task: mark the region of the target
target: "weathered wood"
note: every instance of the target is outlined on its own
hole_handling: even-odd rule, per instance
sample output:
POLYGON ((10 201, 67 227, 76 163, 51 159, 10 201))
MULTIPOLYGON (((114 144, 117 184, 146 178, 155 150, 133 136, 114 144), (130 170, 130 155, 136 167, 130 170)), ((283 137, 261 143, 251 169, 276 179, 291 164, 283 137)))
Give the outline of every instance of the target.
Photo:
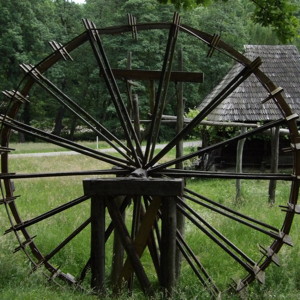
MULTIPOLYGON (((243 150, 246 139, 242 139, 238 141, 237 147, 236 166, 236 173, 242 173, 242 171, 243 165, 242 167, 243 159, 243 150)), ((239 202, 241 199, 241 179, 236 179, 236 202, 239 202)), ((247 127, 242 127, 241 130, 241 134, 242 134, 246 133, 247 129, 247 127)))
MULTIPOLYGON (((177 83, 176 87, 177 103, 177 113, 176 132, 177 134, 182 131, 184 124, 184 110, 183 89, 183 83, 181 82, 177 83)), ((183 141, 181 138, 176 145, 176 158, 183 156, 183 141)), ((182 48, 179 53, 179 70, 183 70, 183 61, 182 48)), ((176 164, 176 168, 178 169, 182 169, 183 167, 183 162, 180 162, 176 164)))
POLYGON ((99 293, 103 292, 104 288, 105 268, 105 200, 103 197, 93 196, 91 199, 91 265, 91 287, 95 292, 99 293))
POLYGON ((113 198, 109 197, 110 198, 106 203, 110 215, 116 229, 122 241, 125 250, 129 258, 134 270, 142 289, 146 294, 151 294, 151 285, 149 280, 142 265, 138 255, 129 234, 125 224, 124 223, 121 215, 113 198))
MULTIPOLYGON (((122 244, 122 241, 118 233, 119 232, 114 231, 113 250, 112 259, 111 278, 111 282, 113 286, 118 282, 119 276, 120 273, 123 267, 124 255, 124 248, 122 244)), ((120 207, 124 200, 124 197, 120 196, 115 198, 116 206, 117 204, 118 208, 120 207)), ((123 222, 125 222, 125 211, 121 214, 123 222)))
POLYGON ((132 98, 132 112, 134 123, 134 128, 137 134, 139 141, 141 141, 140 123, 139 106, 138 95, 136 94, 134 94, 132 98))
MULTIPOLYGON (((177 104, 177 113, 176 134, 181 132, 184 126, 184 107, 183 88, 183 84, 184 83, 180 82, 176 84, 177 104)), ((185 220, 183 214, 179 211, 177 211, 177 228, 183 237, 184 236, 185 220)), ((175 261, 176 266, 176 270, 175 274, 176 278, 179 278, 181 266, 182 255, 180 250, 176 247, 176 257, 175 261)), ((176 145, 176 158, 182 157, 184 153, 183 152, 183 139, 180 139, 176 145)), ((181 47, 179 52, 178 59, 178 68, 181 72, 183 69, 183 52, 181 47)), ((183 169, 183 162, 181 161, 175 164, 177 169, 183 169)))
POLYGON ((155 83, 154 80, 150 80, 152 81, 149 81, 149 104, 150 114, 152 114, 154 110, 155 103, 156 93, 155 83))
POLYGON ((160 196, 164 197, 173 196, 177 196, 181 195, 184 187, 184 183, 182 179, 149 178, 121 177, 116 178, 101 178, 89 179, 83 180, 83 186, 85 195, 92 195, 96 194, 100 196, 103 195, 117 196, 121 195, 136 196, 134 195, 155 196, 160 196))
MULTIPOLYGON (((161 71, 138 70, 124 69, 112 69, 113 75, 114 73, 115 78, 131 80, 147 80, 151 81, 158 80, 161 78, 161 71)), ((202 83, 204 78, 203 73, 197 72, 196 72, 173 71, 171 74, 170 81, 177 82, 191 82, 202 83)))
MULTIPOLYGON (((148 238, 152 229, 158 213, 159 207, 160 209, 161 199, 158 197, 154 197, 144 216, 134 242, 134 246, 139 257, 141 257, 145 249, 147 244, 148 238)), ((126 280, 128 280, 133 270, 132 266, 129 259, 127 259, 124 265, 121 276, 120 281, 123 277, 126 280)))
MULTIPOLYGON (((214 121, 202 120, 199 124, 199 125, 218 126, 224 126, 237 127, 246 127, 255 128, 259 127, 259 124, 255 123, 251 123, 231 122, 220 122, 214 121)), ((162 115, 162 122, 165 123, 177 123, 177 116, 167 115, 162 115)), ((193 120, 190 118, 184 118, 183 120, 185 124, 187 124, 191 122, 193 120)), ((141 123, 148 123, 151 121, 149 120, 140 120, 141 123)), ((286 131, 286 134, 288 134, 288 131, 286 131)))
POLYGON ((160 247, 161 255, 160 263, 161 267, 161 275, 160 273, 161 286, 164 288, 165 296, 171 297, 176 281, 176 236, 177 222, 176 201, 176 197, 164 197, 162 201, 162 212, 161 216, 162 222, 162 235, 160 247))
MULTIPOLYGON (((278 171, 279 151, 279 140, 280 130, 278 126, 273 128, 272 129, 271 148, 271 173, 277 173, 278 171)), ((269 203, 274 205, 275 201, 276 185, 276 180, 270 180, 269 185, 269 203)))

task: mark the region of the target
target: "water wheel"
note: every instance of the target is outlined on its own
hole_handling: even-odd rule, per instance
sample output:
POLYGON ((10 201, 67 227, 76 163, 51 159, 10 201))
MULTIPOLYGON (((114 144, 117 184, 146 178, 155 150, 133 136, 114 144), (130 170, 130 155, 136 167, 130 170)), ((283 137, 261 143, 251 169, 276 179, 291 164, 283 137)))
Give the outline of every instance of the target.
MULTIPOLYGON (((19 244, 16 250, 23 250, 31 261, 33 270, 43 269, 48 277, 56 281, 61 279, 78 286, 85 287, 99 278, 88 270, 96 271, 91 255, 91 248, 115 254, 113 258, 102 253, 101 272, 109 272, 110 261, 121 254, 121 271, 115 273, 118 283, 125 279, 131 287, 135 281, 133 274, 137 275, 140 287, 146 292, 156 279, 170 291, 174 288, 176 279, 182 289, 195 286, 200 293, 202 287, 216 297, 226 290, 239 291, 255 280, 264 283, 264 272, 271 263, 279 264, 277 255, 284 244, 291 245, 289 234, 295 213, 299 211, 297 204, 299 184, 299 137, 296 124, 297 116, 291 112, 282 92, 259 68, 261 63, 259 58, 251 61, 225 43, 218 37, 181 24, 179 16, 175 14, 172 23, 136 23, 135 17, 129 16, 129 25, 104 28, 98 28, 88 20, 84 20, 85 31, 64 45, 51 41, 54 52, 35 65, 21 64, 25 75, 17 90, 5 91, 5 112, 1 117, 1 179, 2 203, 6 208, 11 226, 7 231, 15 234, 19 244), (175 49, 180 36, 187 36, 193 46, 200 49, 207 48, 209 53, 200 58, 209 60, 211 55, 218 55, 220 59, 230 59, 240 64, 242 68, 223 89, 215 93, 212 101, 192 120, 171 139, 162 149, 158 147, 163 114, 167 106, 169 83, 176 74, 172 71, 175 49), (190 133, 229 95, 251 76, 255 76, 265 92, 264 100, 277 108, 281 117, 214 144, 177 155, 172 150, 180 143, 188 138, 190 133), (286 173, 279 173, 196 170, 185 168, 191 159, 201 157, 214 150, 278 127, 288 129, 294 168, 286 173), (62 108, 67 118, 75 117, 81 132, 85 130, 104 141, 115 152, 105 152, 48 131, 26 123, 20 117, 30 102, 30 107, 53 105, 62 108), (151 33, 158 30, 164 33, 159 38, 167 40, 163 50, 154 47, 152 55, 147 47, 144 56, 160 56, 161 71, 116 70, 111 66, 112 54, 105 52, 105 40, 119 34, 124 40, 124 53, 146 39, 151 41, 151 33), (14 155, 11 143, 17 133, 73 151, 78 154, 77 164, 59 164, 68 158, 62 155, 56 160, 48 155, 33 167, 34 171, 20 170, 14 160, 14 155), (84 64, 91 62, 92 66, 85 65, 91 77, 86 80, 97 80, 108 96, 120 126, 113 132, 97 120, 99 114, 88 98, 93 92, 75 78, 62 77, 60 82, 51 80, 52 74, 77 63, 84 64), (132 84, 147 79, 158 82, 153 105, 146 114, 150 112, 150 122, 144 126, 145 143, 142 147, 140 125, 136 117, 132 120, 129 102, 126 95, 132 84), (280 201, 281 208, 268 205, 264 195, 254 192, 263 188, 269 180, 276 180, 286 188, 286 195, 280 201), (237 205, 234 200, 234 181, 242 178, 253 189, 248 192, 246 204, 237 205), (112 234, 116 229, 129 260, 122 256, 122 250, 106 250, 113 248, 112 234), (162 267, 169 254, 163 254, 166 240, 170 240, 166 246, 172 253, 169 263, 172 269, 163 271, 162 267), (82 90, 84 101, 73 98, 71 87, 82 90), (47 172, 46 161, 54 165, 55 172, 47 172), (211 181, 218 187, 218 194, 212 192, 211 181), (171 283, 163 283, 162 273, 166 274, 171 283), (185 231, 176 226, 180 222, 184 222, 185 231), (106 206, 110 215, 104 223, 106 206), (178 261, 181 256, 181 270, 174 261, 178 261), (91 226, 97 234, 91 238, 91 226), (172 223, 162 225, 164 218, 172 223), (247 213, 249 205, 255 213, 247 213), (172 202, 173 208, 163 208, 172 202), (97 238, 100 245, 92 246, 97 238), (103 271, 104 258, 107 262, 103 271)), ((94 282, 93 287, 99 288, 106 281, 100 277, 100 284, 94 282)), ((153 70, 157 66, 145 66, 144 69, 153 70)))

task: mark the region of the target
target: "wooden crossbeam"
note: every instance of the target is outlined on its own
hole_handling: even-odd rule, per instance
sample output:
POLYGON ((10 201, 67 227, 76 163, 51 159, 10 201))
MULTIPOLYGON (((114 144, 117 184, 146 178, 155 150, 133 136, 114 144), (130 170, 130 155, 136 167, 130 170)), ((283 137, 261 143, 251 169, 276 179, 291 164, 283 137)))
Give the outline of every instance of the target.
MULTIPOLYGON (((159 80, 161 76, 161 71, 141 70, 119 69, 112 69, 113 75, 114 73, 115 78, 121 79, 134 80, 148 80, 150 81, 155 80, 159 80)), ((204 74, 200 72, 191 72, 177 71, 173 71, 175 72, 171 72, 171 74, 170 81, 177 82, 188 82, 203 83, 204 78, 204 74)))

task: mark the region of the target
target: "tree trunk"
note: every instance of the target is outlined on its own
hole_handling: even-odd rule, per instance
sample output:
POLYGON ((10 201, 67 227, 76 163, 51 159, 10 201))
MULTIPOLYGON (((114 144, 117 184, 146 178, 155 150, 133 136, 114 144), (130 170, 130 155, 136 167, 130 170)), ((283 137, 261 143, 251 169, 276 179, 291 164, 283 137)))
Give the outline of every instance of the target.
POLYGON ((63 125, 63 119, 66 109, 65 107, 61 106, 58 110, 56 115, 54 128, 52 132, 52 134, 54 134, 60 136, 61 134, 61 132, 64 126, 63 125))

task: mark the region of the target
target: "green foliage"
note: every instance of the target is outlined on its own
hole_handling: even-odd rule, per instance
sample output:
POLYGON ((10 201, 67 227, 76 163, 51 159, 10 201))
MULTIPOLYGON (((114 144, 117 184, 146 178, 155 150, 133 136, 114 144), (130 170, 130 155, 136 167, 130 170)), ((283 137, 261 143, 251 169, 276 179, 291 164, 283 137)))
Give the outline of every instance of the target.
POLYGON ((264 26, 271 26, 274 30, 281 41, 284 42, 290 41, 297 37, 299 33, 299 28, 300 24, 299 20, 295 14, 295 12, 299 11, 299 4, 295 4, 288 0, 256 0, 252 2, 254 2, 256 6, 255 10, 253 15, 254 21, 264 26))
MULTIPOLYGON (((46 57, 52 51, 48 44, 49 39, 63 43, 70 40, 84 30, 80 19, 85 17, 95 22, 97 27, 102 27, 127 23, 127 13, 131 13, 137 18, 137 22, 168 22, 172 20, 174 5, 166 1, 148 0, 131 0, 121 1, 87 0, 85 5, 79 5, 71 1, 63 0, 27 0, 21 1, 14 0, 10 1, 0 1, 0 23, 2 30, 0 38, 0 89, 16 89, 20 81, 21 75, 18 65, 22 63, 35 64, 46 57)), ((280 42, 268 28, 264 28, 259 24, 254 24, 250 17, 256 6, 251 1, 231 0, 223 1, 219 0, 204 1, 189 0, 175 2, 177 6, 194 8, 181 11, 182 23, 192 26, 208 33, 221 35, 222 40, 241 51, 244 44, 275 43, 280 42)), ((73 62, 59 62, 44 74, 85 110, 115 133, 121 135, 120 124, 106 87, 99 73, 99 68, 88 44, 72 52, 73 62)), ((179 34, 176 48, 173 69, 177 68, 177 55, 182 48, 184 71, 204 72, 204 83, 197 85, 188 83, 184 84, 184 96, 186 100, 186 111, 199 105, 202 100, 222 78, 231 66, 232 61, 216 51, 211 58, 206 59, 207 49, 206 45, 198 45, 195 52, 195 40, 186 34, 179 34)), ((112 68, 127 68, 127 52, 132 51, 132 69, 161 70, 168 33, 158 30, 151 32, 138 32, 138 41, 131 40, 130 35, 114 36, 102 36, 103 43, 112 68)), ((58 123, 57 118, 61 112, 61 132, 69 132, 70 136, 73 129, 83 126, 82 122, 67 110, 62 112, 61 105, 42 88, 36 87, 30 95, 31 104, 26 106, 20 113, 20 119, 51 132, 58 123)), ((147 119, 149 111, 149 88, 147 82, 139 82, 133 89, 139 98, 141 119, 147 119)), ((176 86, 170 83, 165 114, 175 115, 176 105, 176 86)), ((124 103, 127 104, 126 86, 118 80, 124 103)), ((169 138, 172 133, 168 126, 161 131, 161 138, 169 138)), ((292 7, 285 1, 279 1, 284 4, 283 9, 292 13, 292 7)), ((281 20, 278 9, 271 14, 281 20)), ((266 10, 261 10, 261 19, 266 10)), ((261 23, 257 18, 256 22, 261 23)))
MULTIPOLYGON (((299 29, 300 23, 297 17, 297 12, 299 12, 299 5, 296 1, 290 0, 250 0, 248 1, 254 4, 253 20, 263 26, 267 27, 271 27, 276 33, 279 39, 283 42, 291 41, 296 38, 299 34, 299 29)), ((222 5, 222 2, 228 2, 228 0, 158 0, 159 2, 164 3, 172 3, 176 9, 190 9, 200 5, 201 6, 207 6, 213 3, 218 5, 222 5)))
MULTIPOLYGON (((27 258, 22 252, 12 253, 17 244, 14 234, 0 235, 0 270, 1 299, 98 299, 97 297, 79 291, 67 286, 59 287, 49 283, 43 275, 42 269, 28 276, 30 268, 27 258)), ((208 198, 256 219, 277 227, 282 224, 283 214, 277 205, 285 205, 289 195, 289 181, 278 181, 276 205, 271 207, 267 204, 268 198, 268 181, 254 180, 243 180, 244 202, 237 207, 234 200, 235 190, 235 180, 207 179, 203 180, 191 179, 186 182, 187 187, 208 198)), ((77 196, 82 194, 82 178, 48 178, 32 180, 18 180, 16 187, 16 193, 21 195, 18 199, 18 208, 24 219, 31 218, 77 196)), ((298 279, 300 241, 299 234, 299 223, 295 220, 291 234, 295 246, 291 248, 285 245, 280 253, 281 267, 271 266, 266 270, 266 285, 252 284, 246 293, 249 299, 296 299, 300 289, 298 279)), ((188 244, 196 253, 213 278, 223 285, 231 284, 231 279, 227 276, 237 268, 238 263, 234 261, 219 247, 212 242, 199 230, 187 222, 187 232, 188 244)), ((88 217, 90 207, 87 202, 32 226, 28 229, 32 235, 37 234, 36 243, 47 253, 60 243, 75 227, 88 217)), ((195 204, 194 209, 198 211, 200 215, 233 242, 241 249, 247 249, 246 254, 253 259, 259 252, 257 243, 267 246, 270 241, 266 236, 242 224, 195 204)), ((11 170, 20 173, 28 172, 35 173, 44 170, 52 171, 63 170, 104 169, 106 164, 95 164, 95 160, 81 157, 79 162, 79 156, 64 156, 64 160, 58 157, 41 157, 13 158, 10 163, 11 170)), ((73 274, 78 265, 83 266, 87 261, 89 254, 89 238, 90 232, 88 228, 62 250, 58 257, 52 257, 51 262, 60 266, 63 271, 67 271, 73 274)), ((178 284, 173 299, 211 299, 192 273, 191 268, 184 263, 182 271, 184 275, 178 284)), ((146 299, 137 287, 130 296, 124 291, 119 299, 146 299)), ((4 230, 10 227, 5 209, 0 209, 0 226, 4 230)), ((101 299, 115 299, 109 290, 101 299)), ((224 295, 223 299, 240 299, 235 295, 224 295)), ((162 295, 158 293, 153 299, 162 299, 162 295)), ((153 275, 147 268, 147 274, 151 279, 153 275)), ((107 261, 112 253, 108 251, 107 261)), ((127 219, 131 217, 129 212, 127 219)))

